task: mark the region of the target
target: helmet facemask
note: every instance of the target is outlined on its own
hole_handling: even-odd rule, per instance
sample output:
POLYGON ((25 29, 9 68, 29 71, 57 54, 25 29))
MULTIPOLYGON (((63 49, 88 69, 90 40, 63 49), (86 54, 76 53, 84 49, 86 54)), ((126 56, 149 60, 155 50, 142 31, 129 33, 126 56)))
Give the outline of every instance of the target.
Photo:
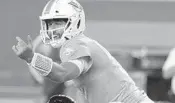
POLYGON ((53 47, 57 47, 61 46, 66 39, 64 36, 63 36, 68 26, 69 20, 67 19, 50 19, 46 20, 41 20, 41 25, 42 29, 41 27, 40 33, 42 37, 43 41, 45 44, 49 44, 53 46, 53 47), (53 28, 55 27, 51 27, 51 23, 49 22, 54 22, 59 23, 57 27, 53 28))

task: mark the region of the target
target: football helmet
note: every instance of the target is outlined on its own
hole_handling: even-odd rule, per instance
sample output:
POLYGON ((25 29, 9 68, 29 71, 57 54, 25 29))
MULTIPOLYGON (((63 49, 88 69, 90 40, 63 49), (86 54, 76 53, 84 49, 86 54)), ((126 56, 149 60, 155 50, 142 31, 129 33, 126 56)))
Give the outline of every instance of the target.
POLYGON ((76 103, 72 98, 65 95, 55 95, 51 97, 47 103, 76 103))
POLYGON ((65 41, 70 39, 78 35, 84 34, 83 33, 85 29, 85 16, 83 8, 76 0, 50 0, 46 5, 43 10, 41 17, 40 15, 41 27, 40 34, 41 34, 43 41, 46 44, 50 44, 54 47, 58 47, 62 45, 65 41), (48 27, 47 20, 66 20, 66 25, 63 27, 58 28, 54 29, 48 30, 48 27), (56 34, 57 29, 58 30, 62 30, 64 31, 60 34, 56 34))

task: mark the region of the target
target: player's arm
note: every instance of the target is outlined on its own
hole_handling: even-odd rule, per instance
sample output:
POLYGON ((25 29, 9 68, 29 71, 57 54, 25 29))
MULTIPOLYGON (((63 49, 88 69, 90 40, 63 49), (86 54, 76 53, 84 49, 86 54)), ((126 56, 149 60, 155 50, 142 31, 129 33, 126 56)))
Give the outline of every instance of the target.
POLYGON ((60 51, 60 58, 62 62, 61 64, 54 62, 50 58, 43 56, 39 54, 34 55, 34 56, 31 63, 34 67, 37 67, 36 70, 40 71, 42 75, 46 76, 53 80, 58 82, 62 82, 73 79, 77 78, 81 74, 85 72, 91 67, 92 63, 91 53, 90 50, 86 44, 87 43, 85 43, 81 41, 78 40, 70 42, 62 47, 60 51), (35 59, 37 58, 38 60, 35 59))
POLYGON ((89 57, 82 57, 77 59, 71 60, 67 61, 69 62, 63 62, 65 63, 59 64, 54 62, 52 68, 51 72, 46 76, 53 80, 58 82, 62 82, 77 78, 79 75, 80 77, 80 74, 85 72, 88 71, 88 70, 92 64, 92 63, 89 57))
POLYGON ((71 59, 67 61, 60 64, 57 63, 52 61, 53 60, 48 57, 44 56, 38 53, 35 53, 31 63, 32 67, 34 67, 40 74, 49 78, 54 81, 58 82, 62 82, 67 81, 73 79, 74 79, 80 75, 82 73, 88 70, 92 64, 92 61, 89 56, 80 57, 75 59, 71 59))
POLYGON ((171 78, 171 77, 175 76, 175 49, 174 49, 172 50, 171 50, 166 60, 162 69, 162 73, 164 78, 167 79, 171 78))

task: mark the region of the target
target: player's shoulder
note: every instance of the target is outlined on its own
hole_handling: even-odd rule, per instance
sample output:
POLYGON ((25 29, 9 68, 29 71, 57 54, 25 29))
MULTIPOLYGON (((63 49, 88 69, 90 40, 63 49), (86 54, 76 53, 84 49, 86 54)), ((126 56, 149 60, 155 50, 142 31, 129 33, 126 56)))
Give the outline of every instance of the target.
POLYGON ((92 40, 91 39, 87 37, 82 35, 83 36, 78 36, 68 41, 63 45, 62 46, 60 52, 60 57, 62 60, 63 61, 67 61, 71 59, 75 59, 83 56, 90 56, 90 51, 88 43, 92 40))
POLYGON ((92 43, 92 39, 89 38, 83 35, 75 37, 70 40, 69 40, 62 45, 62 47, 63 49, 68 48, 78 48, 82 46, 87 46, 88 48, 88 43, 89 45, 91 41, 92 43))
POLYGON ((80 36, 75 37, 64 44, 67 45, 71 45, 69 44, 76 45, 81 45, 79 44, 83 45, 86 45, 90 43, 91 41, 92 43, 92 39, 84 35, 80 35, 80 36))

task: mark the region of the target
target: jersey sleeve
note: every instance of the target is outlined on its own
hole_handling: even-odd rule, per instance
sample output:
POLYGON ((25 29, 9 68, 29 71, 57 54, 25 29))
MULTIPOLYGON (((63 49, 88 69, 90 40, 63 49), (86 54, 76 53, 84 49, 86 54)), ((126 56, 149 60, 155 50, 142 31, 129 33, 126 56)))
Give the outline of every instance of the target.
POLYGON ((90 50, 88 46, 85 42, 78 40, 74 41, 68 43, 62 47, 60 53, 60 57, 62 62, 71 62, 75 64, 79 67, 80 73, 83 73, 87 71, 91 66, 93 62, 92 61, 91 54, 90 50))
POLYGON ((78 74, 80 74, 84 73, 88 71, 92 64, 92 61, 90 61, 86 58, 78 58, 80 59, 71 60, 67 61, 73 63, 78 66, 80 73, 78 74))

